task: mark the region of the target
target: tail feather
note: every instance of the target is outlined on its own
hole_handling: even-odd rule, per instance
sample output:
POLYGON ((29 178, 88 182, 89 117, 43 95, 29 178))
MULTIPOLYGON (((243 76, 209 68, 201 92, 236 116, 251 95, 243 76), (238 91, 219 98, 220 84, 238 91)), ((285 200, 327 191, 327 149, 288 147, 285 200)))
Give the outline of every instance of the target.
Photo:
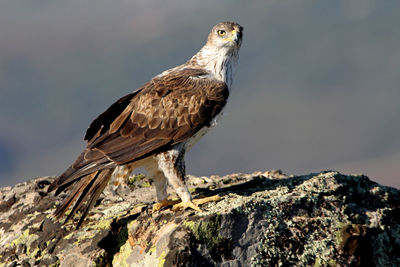
POLYGON ((93 173, 106 169, 106 170, 111 167, 116 167, 113 165, 109 167, 104 164, 100 164, 94 163, 90 166, 88 166, 88 169, 75 171, 69 176, 60 175, 59 180, 55 188, 57 188, 55 194, 57 195, 72 184, 78 180, 83 179, 81 178, 89 176, 93 173))
POLYGON ((55 195, 57 195, 72 184, 78 180, 95 172, 116 167, 116 164, 107 160, 109 159, 104 159, 98 162, 94 162, 86 166, 86 168, 76 169, 72 165, 51 184, 49 186, 47 191, 50 192, 56 189, 55 195))
POLYGON ((59 185, 66 179, 63 177, 69 177, 70 174, 73 173, 74 170, 71 165, 68 169, 55 180, 50 184, 47 190, 47 192, 49 192, 54 191, 57 187, 58 189, 59 185))
POLYGON ((106 170, 101 172, 91 188, 90 192, 89 193, 90 197, 86 205, 85 211, 83 213, 76 227, 77 228, 81 227, 80 226, 83 222, 89 211, 93 206, 100 195, 108 183, 111 177, 112 171, 113 170, 106 170))
POLYGON ((62 217, 71 205, 80 196, 82 196, 82 194, 85 189, 97 174, 97 172, 94 173, 85 177, 82 177, 74 186, 72 190, 68 195, 68 196, 63 202, 56 210, 53 215, 58 219, 62 217))
POLYGON ((103 169, 107 169, 115 167, 117 165, 113 162, 102 153, 100 151, 94 150, 85 149, 78 157, 72 165, 63 173, 49 186, 47 191, 50 192, 57 189, 56 194, 57 195, 66 188, 78 180, 82 177, 103 169))
MULTIPOLYGON (((74 185, 71 192, 61 205, 57 208, 53 215, 57 218, 59 218, 63 216, 71 205, 75 202, 74 206, 64 222, 65 223, 72 218, 76 211, 83 207, 84 211, 78 223, 76 228, 79 228, 89 211, 93 206, 95 202, 98 198, 108 183, 111 177, 111 175, 114 169, 107 169, 99 170, 85 176, 80 177, 76 179, 77 181, 74 185)), ((57 192, 59 189, 57 187, 57 192)))

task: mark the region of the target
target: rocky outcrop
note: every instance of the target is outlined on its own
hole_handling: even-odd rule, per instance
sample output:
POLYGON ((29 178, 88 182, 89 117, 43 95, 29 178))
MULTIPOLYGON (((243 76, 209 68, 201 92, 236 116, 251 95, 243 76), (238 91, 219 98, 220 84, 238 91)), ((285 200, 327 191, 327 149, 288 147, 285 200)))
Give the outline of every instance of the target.
POLYGON ((38 178, 15 186, 0 188, 0 266, 207 266, 400 266, 400 191, 393 188, 382 186, 361 175, 345 175, 332 171, 300 176, 287 176, 278 171, 247 174, 234 174, 221 177, 188 177, 188 183, 194 196, 198 197, 218 194, 222 200, 202 205, 203 213, 190 210, 173 212, 169 209, 152 212, 154 193, 151 184, 142 176, 132 176, 127 187, 118 189, 116 194, 108 190, 103 194, 80 229, 75 229, 76 219, 63 225, 52 218, 52 213, 66 193, 56 197, 45 192, 53 177, 38 178))

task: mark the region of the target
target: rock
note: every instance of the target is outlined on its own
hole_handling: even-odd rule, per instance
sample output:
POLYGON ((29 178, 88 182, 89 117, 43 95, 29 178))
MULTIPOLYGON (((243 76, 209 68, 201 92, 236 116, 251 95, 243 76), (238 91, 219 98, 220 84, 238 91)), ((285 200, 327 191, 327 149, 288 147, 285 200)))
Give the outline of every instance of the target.
POLYGON ((194 197, 218 194, 223 200, 202 205, 203 213, 190 210, 173 212, 168 208, 155 213, 151 210, 155 193, 153 187, 141 177, 133 177, 127 187, 131 190, 121 190, 117 195, 106 189, 80 229, 74 229, 79 216, 64 225, 53 218, 52 214, 66 193, 56 196, 45 192, 54 177, 42 177, 11 187, 0 188, 0 266, 197 266, 400 266, 400 190, 379 185, 362 175, 345 175, 332 171, 289 177, 277 171, 248 174, 234 174, 225 176, 198 177, 188 176, 188 184, 194 197))

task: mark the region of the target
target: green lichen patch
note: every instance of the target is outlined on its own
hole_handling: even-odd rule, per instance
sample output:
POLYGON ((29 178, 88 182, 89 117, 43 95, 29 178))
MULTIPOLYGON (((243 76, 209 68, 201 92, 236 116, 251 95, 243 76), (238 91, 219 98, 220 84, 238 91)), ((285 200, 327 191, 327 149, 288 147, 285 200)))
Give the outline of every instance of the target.
POLYGON ((220 222, 220 218, 221 217, 217 216, 216 217, 206 221, 204 220, 200 220, 196 222, 194 221, 187 221, 183 224, 190 228, 196 240, 197 241, 201 243, 206 245, 208 247, 213 247, 218 244, 222 240, 222 236, 219 234, 220 226, 221 228, 220 222))
POLYGON ((165 263, 166 259, 165 259, 167 254, 164 250, 159 257, 158 260, 158 267, 163 267, 165 263))
POLYGON ((150 187, 151 185, 149 181, 147 181, 146 177, 144 174, 140 173, 138 174, 136 174, 129 177, 127 183, 129 187, 133 190, 137 187, 150 187))
POLYGON ((140 187, 145 188, 151 187, 151 183, 148 181, 143 181, 140 185, 140 187))
POLYGON ((106 220, 101 220, 93 225, 93 229, 101 230, 108 229, 109 229, 110 226, 113 220, 111 219, 104 219, 106 220))
POLYGON ((36 235, 32 235, 29 233, 29 229, 24 230, 19 236, 10 243, 5 245, 7 246, 5 247, 16 246, 20 244, 29 244, 37 237, 36 235))
POLYGON ((146 178, 147 177, 143 174, 139 173, 140 174, 133 175, 128 178, 128 185, 133 185, 135 182, 140 181, 146 178))
MULTIPOLYGON (((125 244, 121 246, 119 251, 114 257, 112 261, 112 266, 117 266, 128 267, 127 260, 131 254, 132 250, 132 248, 129 242, 126 242, 125 244)), ((106 266, 105 263, 106 262, 96 262, 99 263, 95 266, 106 266)))
POLYGON ((8 244, 4 245, 7 250, 12 253, 12 251, 16 252, 23 253, 23 257, 22 258, 27 261, 30 260, 40 260, 42 256, 42 252, 36 244, 39 237, 38 235, 31 233, 30 229, 27 229, 21 233, 18 237, 8 244))
POLYGON ((129 242, 127 242, 128 238, 128 226, 137 218, 139 214, 132 214, 134 215, 127 216, 116 221, 116 220, 112 221, 110 225, 110 229, 108 234, 98 242, 97 246, 106 251, 96 259, 95 262, 98 266, 107 266, 112 264, 115 254, 119 252, 122 248, 126 253, 127 247, 125 246, 130 246, 129 242))
POLYGON ((217 216, 195 218, 195 220, 189 220, 184 222, 183 224, 190 229, 194 242, 205 246, 210 252, 211 256, 215 262, 221 262, 222 258, 227 259, 231 258, 231 254, 233 248, 231 240, 225 238, 220 234, 221 226, 221 215, 215 215, 217 216))

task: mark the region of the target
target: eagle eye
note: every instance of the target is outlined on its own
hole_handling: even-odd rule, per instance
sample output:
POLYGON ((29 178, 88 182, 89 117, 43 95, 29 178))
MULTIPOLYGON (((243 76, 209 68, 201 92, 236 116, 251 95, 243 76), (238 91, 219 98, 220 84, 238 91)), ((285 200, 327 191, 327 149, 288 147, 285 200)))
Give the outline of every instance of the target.
POLYGON ((218 30, 217 32, 219 36, 224 36, 226 33, 226 31, 224 30, 218 30))

